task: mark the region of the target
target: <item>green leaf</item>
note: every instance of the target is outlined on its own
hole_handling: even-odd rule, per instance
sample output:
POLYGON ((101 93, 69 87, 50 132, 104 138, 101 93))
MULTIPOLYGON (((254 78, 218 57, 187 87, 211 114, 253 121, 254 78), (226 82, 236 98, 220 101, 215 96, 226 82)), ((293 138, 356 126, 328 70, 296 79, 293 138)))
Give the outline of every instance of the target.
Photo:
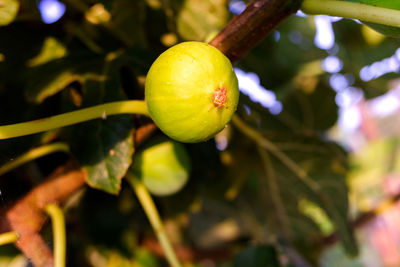
POLYGON ((125 174, 131 163, 131 158, 134 151, 133 146, 133 133, 131 120, 129 116, 125 115, 114 116, 105 120, 98 120, 85 124, 80 127, 80 153, 76 154, 82 166, 87 172, 88 176, 87 181, 88 185, 95 188, 100 189, 112 194, 116 194, 119 192, 122 178, 125 174))
POLYGON ((282 23, 273 33, 268 36, 255 47, 238 62, 239 67, 247 71, 255 72, 260 78, 261 84, 267 89, 276 91, 292 80, 303 64, 321 59, 326 55, 321 51, 314 48, 313 41, 315 33, 309 18, 305 18, 296 16, 291 16, 288 20, 282 23), (296 43, 292 41, 296 38, 296 43))
POLYGON ((331 221, 327 216, 325 212, 318 206, 314 203, 306 199, 302 199, 299 203, 299 208, 300 212, 311 218, 316 223, 317 223, 322 233, 326 235, 332 234, 334 230, 333 227, 334 227, 331 221))
POLYGON ((18 12, 20 3, 19 2, 18 0, 0 0, 0 26, 3 26, 8 24, 12 22, 15 18, 18 12))
MULTIPOLYGON (((320 153, 299 151, 294 151, 288 154, 292 160, 298 164, 302 170, 307 172, 309 178, 318 186, 317 190, 313 189, 296 175, 292 172, 284 171, 280 171, 282 176, 278 179, 280 183, 280 189, 292 191, 291 194, 295 194, 299 204, 303 197, 319 205, 333 223, 338 234, 347 252, 352 255, 356 255, 358 250, 352 230, 349 223, 348 190, 346 183, 346 175, 347 168, 344 162, 345 154, 338 146, 332 143, 327 143, 319 142, 320 149, 322 149, 320 153)), ((309 143, 304 140, 303 144, 309 143)))
POLYGON ((154 254, 153 254, 147 250, 142 248, 140 248, 134 250, 135 259, 139 266, 155 267, 159 267, 160 265, 157 260, 157 259, 154 254))
POLYGON ((66 47, 59 41, 55 38, 50 36, 45 39, 41 50, 39 54, 33 58, 28 62, 28 66, 32 67, 40 65, 50 61, 53 60, 61 58, 65 56, 67 52, 66 47))
POLYGON ((293 242, 303 252, 318 251, 317 243, 313 243, 309 240, 319 240, 323 235, 322 230, 327 234, 332 233, 332 223, 334 227, 334 231, 338 233, 347 252, 353 255, 357 253, 357 246, 349 223, 348 190, 346 183, 346 174, 347 168, 345 162, 347 155, 338 145, 321 140, 317 137, 308 137, 304 135, 278 131, 269 140, 273 141, 279 150, 287 156, 298 169, 294 169, 286 162, 277 157, 272 151, 268 151, 272 163, 260 162, 261 157, 255 157, 254 148, 246 148, 242 140, 240 144, 232 140, 233 147, 229 150, 233 163, 230 167, 229 174, 243 175, 243 172, 257 171, 257 186, 245 189, 243 197, 247 201, 252 200, 250 206, 254 208, 256 214, 266 214, 259 220, 267 220, 268 232, 273 232, 293 242), (304 212, 304 200, 314 203, 318 210, 314 209, 312 214, 304 212), (277 189, 272 187, 268 179, 272 179, 270 173, 274 173, 277 189), (268 173, 264 170, 260 169, 261 163, 270 168, 268 173), (272 197, 277 195, 281 204, 277 205, 277 200, 272 197))
POLYGON ((175 0, 174 3, 174 8, 177 14, 176 21, 177 32, 178 32, 180 36, 186 40, 192 40, 203 41, 211 33, 221 30, 229 20, 228 1, 224 0, 197 0, 193 1, 185 0, 182 6, 176 2, 183 2, 175 0))
MULTIPOLYGON (((73 146, 73 150, 79 161, 88 174, 87 183, 92 187, 100 189, 112 194, 116 194, 120 191, 121 181, 131 163, 134 150, 133 131, 133 126, 130 115, 114 115, 116 116, 106 117, 78 125, 73 128, 73 135, 75 142, 73 146)), ((92 106, 96 104, 114 101, 123 99, 117 74, 119 67, 110 64, 109 69, 113 71, 108 75, 107 80, 103 81, 88 79, 83 85, 83 106, 92 106)))
POLYGON ((297 123, 308 129, 322 130, 326 130, 333 126, 336 123, 338 115, 338 108, 335 102, 336 93, 331 89, 327 83, 322 80, 320 76, 310 76, 312 75, 304 77, 304 86, 309 86, 310 83, 316 83, 314 88, 312 84, 310 89, 306 89, 306 87, 293 90, 284 100, 283 103, 284 109, 281 116, 290 116, 292 120, 296 120, 297 123))
POLYGON ((124 40, 137 47, 144 47, 146 43, 146 38, 144 30, 144 24, 146 17, 146 6, 143 0, 138 1, 122 0, 114 0, 112 4, 111 10, 113 27, 120 32, 121 35, 123 35, 124 40))
POLYGON ((77 55, 69 56, 58 59, 52 60, 29 69, 26 75, 27 84, 26 93, 28 100, 37 104, 42 103, 47 98, 57 93, 66 88, 66 86, 75 81, 84 82, 86 79, 94 76, 101 80, 101 78, 99 74, 101 70, 103 59, 102 57, 94 56, 90 53, 85 55, 77 55))
MULTIPOLYGON (((368 240, 364 240, 361 242, 367 248, 363 248, 362 256, 356 258, 348 256, 340 245, 336 244, 326 249, 322 254, 319 261, 321 267, 336 267, 340 266, 351 267, 361 267, 365 266, 364 259, 368 257, 368 263, 374 265, 372 266, 377 266, 381 265, 381 261, 378 255, 370 257, 371 251, 368 249, 368 240)), ((367 239, 369 237, 363 237, 363 239, 367 239)))
POLYGON ((371 66, 376 62, 380 62, 393 56, 396 52, 398 45, 394 39, 386 38, 378 45, 372 46, 366 41, 365 37, 361 34, 363 25, 357 24, 352 21, 346 20, 340 20, 340 21, 333 23, 335 38, 339 46, 339 51, 337 56, 343 61, 343 69, 340 73, 352 74, 355 80, 351 86, 361 88, 364 92, 366 98, 372 98, 386 93, 389 88, 388 81, 392 78, 389 74, 366 82, 360 78, 360 70, 366 66, 371 66))
POLYGON ((247 248, 235 257, 235 261, 234 262, 233 267, 241 267, 245 266, 248 267, 277 267, 281 265, 278 260, 277 253, 274 247, 265 245, 261 245, 259 246, 252 246, 247 248))

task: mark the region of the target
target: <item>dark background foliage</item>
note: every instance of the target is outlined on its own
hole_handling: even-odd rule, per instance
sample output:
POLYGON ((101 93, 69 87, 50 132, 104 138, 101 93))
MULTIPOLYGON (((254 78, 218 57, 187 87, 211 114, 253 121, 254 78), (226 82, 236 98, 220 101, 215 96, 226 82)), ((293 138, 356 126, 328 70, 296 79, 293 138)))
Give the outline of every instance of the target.
MULTIPOLYGON (((348 77, 349 86, 362 88, 366 99, 378 96, 388 91, 388 82, 396 76, 391 74, 366 82, 359 78, 359 72, 364 66, 393 55, 399 44, 398 40, 387 38, 374 46, 363 36, 362 25, 350 20, 341 20, 333 24, 336 40, 335 48, 324 50, 313 44, 316 30, 313 18, 293 15, 237 63, 235 67, 258 75, 260 84, 275 93, 283 108, 278 115, 241 93, 237 115, 269 143, 265 146, 244 134, 232 124, 215 138, 203 143, 185 145, 193 164, 188 184, 174 196, 154 198, 173 242, 178 245, 178 255, 191 266, 315 266, 328 242, 323 238, 335 232, 348 255, 357 255, 357 245, 349 221, 355 217, 349 210, 349 190, 346 180, 350 170, 347 150, 331 139, 327 133, 338 121, 338 109, 331 81, 333 75, 322 68, 321 61, 336 50, 343 64, 340 73, 348 77), (221 149, 220 140, 228 144, 221 149)), ((5 7, 0 6, 0 56, 0 125, 31 120, 112 101, 131 99, 143 99, 145 75, 155 58, 173 44, 187 40, 208 41, 223 28, 234 15, 225 0, 135 0, 81 1, 65 0, 66 12, 56 23, 43 24, 35 1, 5 0, 5 7), (15 3, 19 3, 19 10, 15 17, 12 8, 15 3)), ((68 247, 68 266, 165 266, 165 262, 146 218, 132 190, 123 179, 140 144, 135 144, 134 132, 150 121, 139 116, 117 115, 41 134, 0 141, 0 162, 5 163, 32 148, 57 141, 63 142, 71 146, 71 154, 57 153, 38 159, 0 177, 0 206, 5 209, 44 180, 53 170, 73 158, 87 174, 87 186, 73 194, 65 205, 68 247)), ((5 266, 20 255, 11 245, 0 249, 5 266)), ((46 224, 42 231, 45 241, 51 242, 50 227, 46 224)), ((155 130, 149 139, 163 134, 155 130)))

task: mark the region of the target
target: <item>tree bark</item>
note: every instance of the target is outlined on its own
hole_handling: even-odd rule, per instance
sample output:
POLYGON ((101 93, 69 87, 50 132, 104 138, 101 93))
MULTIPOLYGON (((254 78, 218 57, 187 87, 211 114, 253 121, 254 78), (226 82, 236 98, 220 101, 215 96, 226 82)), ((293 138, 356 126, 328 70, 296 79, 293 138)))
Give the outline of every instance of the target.
POLYGON ((241 58, 259 42, 264 38, 274 29, 291 15, 297 12, 300 7, 301 1, 297 0, 254 0, 249 3, 244 11, 238 16, 232 19, 228 24, 210 43, 226 55, 232 62, 236 62, 241 58))

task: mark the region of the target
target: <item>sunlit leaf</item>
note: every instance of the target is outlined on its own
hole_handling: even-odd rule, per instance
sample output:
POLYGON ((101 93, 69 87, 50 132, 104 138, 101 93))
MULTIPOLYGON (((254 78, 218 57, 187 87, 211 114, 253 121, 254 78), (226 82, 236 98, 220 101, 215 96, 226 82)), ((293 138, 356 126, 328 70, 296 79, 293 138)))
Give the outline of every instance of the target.
POLYGON ((359 153, 352 155, 350 159, 351 169, 348 178, 351 196, 355 204, 360 211, 366 212, 374 208, 376 204, 383 200, 387 197, 384 190, 385 183, 390 184, 391 180, 397 180, 398 178, 396 174, 400 169, 400 162, 397 157, 398 141, 397 139, 380 139, 372 142, 367 146, 361 149, 359 153), (392 175, 386 173, 392 173, 392 175))
POLYGON ((29 101, 36 103, 41 103, 47 98, 57 93, 66 88, 66 86, 77 80, 82 83, 88 78, 97 77, 97 79, 102 79, 100 75, 102 63, 104 59, 101 57, 94 57, 89 54, 78 57, 73 56, 52 60, 43 64, 38 65, 29 69, 26 77, 28 84, 27 83, 26 94, 29 101))
MULTIPOLYGON (((228 0, 186 0, 180 5, 176 5, 175 9, 177 13, 176 23, 177 31, 184 39, 202 41, 207 37, 207 35, 215 31, 219 31, 227 22, 229 18, 229 13, 227 9, 228 0)), ((174 0, 175 5, 182 1, 174 0)))
POLYGON ((0 26, 3 26, 8 24, 12 22, 16 16, 18 12, 20 3, 19 4, 19 0, 1 0, 0 3, 0 26))
POLYGON ((28 66, 31 67, 37 66, 56 59, 64 57, 67 53, 66 48, 63 44, 53 37, 47 37, 44 41, 43 46, 41 52, 37 56, 28 61, 28 66))

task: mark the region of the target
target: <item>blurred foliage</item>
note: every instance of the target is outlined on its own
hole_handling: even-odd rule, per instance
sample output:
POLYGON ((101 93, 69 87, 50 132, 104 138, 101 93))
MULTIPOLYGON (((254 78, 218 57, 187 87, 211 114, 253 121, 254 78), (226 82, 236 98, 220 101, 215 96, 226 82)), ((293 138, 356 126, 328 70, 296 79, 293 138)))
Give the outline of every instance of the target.
MULTIPOLYGON (((338 111, 331 79, 333 75, 322 68, 322 62, 329 55, 338 57, 344 64, 339 73, 348 77, 349 86, 362 88, 366 97, 373 97, 386 92, 394 73, 366 82, 359 77, 360 70, 365 66, 393 55, 399 45, 398 40, 375 35, 353 21, 341 20, 333 23, 336 44, 329 50, 319 49, 314 42, 316 28, 312 17, 292 16, 236 64, 238 68, 258 74, 262 86, 273 91, 284 106, 282 112, 276 115, 242 94, 237 115, 277 148, 265 151, 232 125, 212 140, 204 143, 184 145, 192 162, 190 178, 184 189, 172 196, 156 198, 156 203, 166 223, 167 231, 174 243, 180 247, 187 266, 209 266, 209 260, 220 266, 298 266, 299 262, 317 263, 324 248, 323 237, 336 231, 348 255, 356 255, 357 248, 350 224, 347 176, 350 172, 351 197, 356 197, 359 210, 364 210, 362 190, 373 190, 377 182, 372 180, 383 172, 386 152, 393 147, 387 143, 348 162, 348 152, 327 138, 326 133, 337 121, 338 111), (226 149, 217 149, 218 142, 226 142, 226 149), (286 156, 283 161, 276 151, 286 156), (371 184, 370 188, 358 184, 371 184)), ((151 64, 160 53, 177 42, 188 40, 204 40, 223 28, 232 17, 226 0, 120 0, 84 1, 66 0, 66 12, 58 22, 47 25, 42 22, 34 0, 21 1, 5 0, 0 5, 0 73, 0 125, 36 119, 102 103, 127 99, 143 99, 144 78, 151 64)), ((133 139, 134 129, 147 121, 137 116, 112 116, 103 118, 43 134, 0 141, 0 162, 5 162, 35 146, 55 141, 63 141, 71 146, 74 156, 88 173, 87 184, 91 187, 77 193, 67 202, 68 266, 166 266, 144 214, 132 191, 123 179, 132 162, 136 148, 133 139)), ((37 160, 0 177, 1 205, 5 207, 27 192, 55 168, 69 159, 59 154, 37 160)), ((1 247, 0 266, 20 266, 21 257, 9 247, 1 247)))
POLYGON ((206 1, 202 0, 201 1, 195 0, 186 0, 182 1, 172 1, 178 14, 176 18, 176 27, 177 31, 182 38, 186 40, 204 41, 210 33, 221 30, 225 25, 230 17, 229 12, 226 7, 229 1, 225 0, 210 0, 206 1))
POLYGON ((271 266, 277 267, 281 264, 277 261, 277 256, 274 247, 264 246, 258 246, 256 247, 249 247, 244 251, 237 255, 233 266, 236 267, 244 266, 253 267, 264 266, 266 267, 271 266))
POLYGON ((19 6, 20 5, 18 0, 5 0, 7 1, 2 1, 0 8, 0 24, 1 26, 6 25, 12 22, 15 18, 18 12, 19 6))
POLYGON ((398 158, 398 138, 387 139, 380 139, 372 142, 350 158, 350 163, 353 167, 348 177, 350 191, 353 202, 357 205, 357 209, 361 211, 367 211, 369 210, 385 199, 386 194, 383 190, 383 184, 391 181, 381 180, 383 176, 387 180, 391 178, 389 177, 397 178, 397 174, 400 170, 400 162, 398 158))

